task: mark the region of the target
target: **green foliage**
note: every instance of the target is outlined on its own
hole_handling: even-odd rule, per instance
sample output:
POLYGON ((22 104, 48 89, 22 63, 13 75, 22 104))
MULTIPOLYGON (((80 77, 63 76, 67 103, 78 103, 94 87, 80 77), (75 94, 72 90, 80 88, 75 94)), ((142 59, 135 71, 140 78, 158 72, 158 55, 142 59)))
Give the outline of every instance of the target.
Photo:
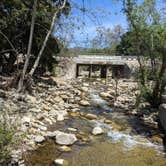
POLYGON ((166 33, 165 24, 166 23, 162 22, 161 15, 162 15, 156 6, 156 0, 145 0, 141 3, 137 0, 123 0, 124 4, 124 8, 123 10, 127 17, 129 24, 129 30, 122 38, 121 43, 117 47, 117 52, 122 53, 127 55, 133 52, 135 56, 137 54, 140 67, 138 75, 139 82, 141 83, 141 97, 150 102, 153 107, 158 107, 161 102, 161 96, 164 91, 166 84, 162 80, 166 71, 166 33), (153 84, 151 88, 148 87, 149 81, 153 81, 153 84), (145 58, 150 62, 149 65, 145 64, 145 58), (149 68, 145 68, 146 65, 149 68))
POLYGON ((131 32, 126 32, 121 38, 121 39, 120 43, 116 46, 116 54, 125 55, 135 55, 136 50, 134 49, 136 49, 134 43, 134 34, 131 32))
POLYGON ((136 101, 136 105, 139 106, 139 104, 143 102, 147 102, 151 103, 152 102, 153 92, 152 88, 150 87, 148 87, 140 86, 140 93, 137 97, 136 101))
MULTIPOLYGON (((25 55, 27 51, 27 49, 29 38, 31 19, 32 10, 33 4, 33 0, 11 0, 5 1, 7 0, 2 0, 0 3, 0 30, 9 40, 18 52, 25 55)), ((48 1, 38 0, 36 18, 34 33, 32 51, 32 58, 31 60, 33 61, 37 55, 40 49, 51 23, 52 17, 57 8, 64 1, 62 0, 52 0, 48 1)), ((7 66, 8 73, 12 72, 14 64, 16 60, 17 56, 13 49, 7 40, 0 33, 0 56, 1 64, 5 72, 5 66, 7 66)), ((51 51, 45 51, 44 53, 47 58, 40 62, 43 64, 40 66, 45 66, 46 63, 49 58, 48 66, 50 66, 50 61, 55 62, 52 59, 53 54, 49 52, 55 52, 54 55, 58 52, 59 52, 57 40, 52 36, 49 40, 48 44, 55 45, 54 47, 46 47, 51 51)), ((67 1, 66 9, 64 9, 62 14, 59 14, 59 19, 63 13, 66 17, 69 13, 70 9, 70 5, 67 1)))
POLYGON ((8 147, 12 141, 13 133, 6 125, 7 124, 0 124, 0 162, 1 162, 8 158, 9 156, 9 152, 8 147))

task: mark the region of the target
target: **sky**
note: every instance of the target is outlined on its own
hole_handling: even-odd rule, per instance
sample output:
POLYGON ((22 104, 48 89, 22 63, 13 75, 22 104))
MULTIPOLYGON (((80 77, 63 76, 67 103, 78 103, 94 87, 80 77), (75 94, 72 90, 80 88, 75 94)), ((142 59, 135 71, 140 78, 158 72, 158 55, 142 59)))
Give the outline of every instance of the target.
MULTIPOLYGON (((126 31, 127 29, 127 21, 125 16, 122 11, 122 2, 119 0, 84 0, 84 4, 82 0, 71 0, 72 8, 72 9, 70 13, 70 22, 73 22, 73 27, 65 27, 71 30, 73 31, 69 32, 73 34, 72 38, 70 37, 71 41, 69 45, 71 47, 88 47, 87 44, 87 40, 89 40, 93 39, 96 35, 96 28, 100 26, 103 26, 108 28, 112 28, 117 25, 121 25, 126 31), (85 7, 87 11, 88 12, 81 12, 80 8, 82 8, 85 7)), ((164 0, 157 0, 158 2, 157 1, 158 8, 159 8, 163 7, 166 3, 164 0)))

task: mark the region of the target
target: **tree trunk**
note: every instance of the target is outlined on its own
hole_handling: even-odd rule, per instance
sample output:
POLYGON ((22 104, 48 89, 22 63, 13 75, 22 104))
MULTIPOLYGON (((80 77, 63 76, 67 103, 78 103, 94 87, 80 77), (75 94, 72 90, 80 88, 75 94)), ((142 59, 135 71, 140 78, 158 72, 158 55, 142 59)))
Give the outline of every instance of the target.
POLYGON ((25 75, 27 71, 29 64, 30 57, 31 53, 32 43, 34 31, 35 21, 36 16, 37 4, 37 0, 35 0, 33 6, 33 10, 31 24, 30 33, 28 47, 26 58, 22 74, 19 81, 18 87, 18 91, 21 91, 23 87, 23 83, 24 81, 25 75))
POLYGON ((46 46, 48 40, 53 30, 56 18, 59 12, 65 7, 67 0, 64 0, 63 5, 57 9, 57 10, 54 15, 52 19, 51 25, 49 30, 46 36, 42 46, 40 50, 36 60, 30 72, 28 73, 32 76, 33 75, 35 71, 39 64, 39 62, 43 53, 44 50, 46 46))

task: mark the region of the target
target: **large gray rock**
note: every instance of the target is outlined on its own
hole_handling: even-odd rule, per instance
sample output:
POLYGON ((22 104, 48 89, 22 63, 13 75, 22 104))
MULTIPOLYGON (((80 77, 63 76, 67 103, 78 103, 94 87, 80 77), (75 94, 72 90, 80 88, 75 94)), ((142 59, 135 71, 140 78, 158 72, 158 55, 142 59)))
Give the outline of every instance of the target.
POLYGON ((161 124, 165 131, 166 133, 166 104, 161 104, 159 108, 159 116, 161 124))
POLYGON ((70 145, 74 144, 77 140, 77 139, 75 135, 76 134, 69 134, 61 132, 59 132, 56 136, 56 143, 62 145, 70 145))

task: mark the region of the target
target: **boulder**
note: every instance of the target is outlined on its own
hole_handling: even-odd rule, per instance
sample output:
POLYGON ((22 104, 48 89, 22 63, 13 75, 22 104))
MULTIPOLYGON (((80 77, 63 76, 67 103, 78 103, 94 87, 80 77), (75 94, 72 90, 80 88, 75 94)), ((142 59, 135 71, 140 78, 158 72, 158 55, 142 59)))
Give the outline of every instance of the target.
POLYGON ((90 106, 90 103, 89 102, 85 100, 81 100, 79 104, 82 106, 90 106))
POLYGON ((94 135, 98 135, 103 134, 104 131, 103 130, 101 127, 95 127, 92 131, 93 136, 94 135))
POLYGON ((43 136, 39 135, 35 137, 35 142, 38 143, 42 143, 45 139, 43 136))
POLYGON ((74 135, 76 134, 71 134, 60 132, 56 135, 56 143, 62 145, 70 145, 74 144, 77 140, 76 136, 74 135))

